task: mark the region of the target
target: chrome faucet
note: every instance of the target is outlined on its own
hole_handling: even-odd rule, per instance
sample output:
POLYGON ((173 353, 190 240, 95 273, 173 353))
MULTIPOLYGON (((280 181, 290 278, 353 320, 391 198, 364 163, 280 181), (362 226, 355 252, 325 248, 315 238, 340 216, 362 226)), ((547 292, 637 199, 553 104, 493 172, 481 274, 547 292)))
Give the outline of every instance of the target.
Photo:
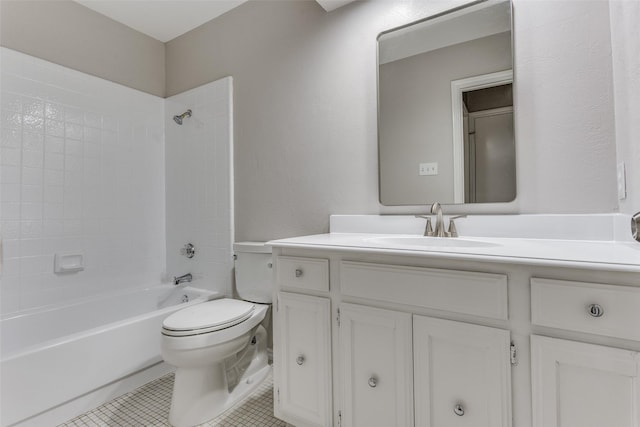
POLYGON ((191 282, 193 278, 192 274, 191 273, 187 273, 187 274, 180 276, 174 277, 174 284, 177 285, 178 285, 185 282, 191 282))
POLYGON ((447 233, 444 226, 441 205, 436 201, 431 207, 431 213, 436 215, 436 221, 433 236, 438 237, 447 237, 447 233))
POLYGON ((432 228, 432 224, 431 217, 427 215, 415 215, 416 218, 421 218, 426 219, 426 224, 424 234, 424 236, 435 237, 458 237, 458 234, 454 220, 460 218, 465 218, 467 215, 462 215, 454 216, 449 218, 449 228, 446 232, 444 222, 441 205, 437 202, 434 202, 430 209, 431 213, 436 215, 435 231, 432 228))
POLYGON ((632 236, 636 241, 640 242, 640 212, 639 212, 632 216, 631 223, 631 230, 632 236))

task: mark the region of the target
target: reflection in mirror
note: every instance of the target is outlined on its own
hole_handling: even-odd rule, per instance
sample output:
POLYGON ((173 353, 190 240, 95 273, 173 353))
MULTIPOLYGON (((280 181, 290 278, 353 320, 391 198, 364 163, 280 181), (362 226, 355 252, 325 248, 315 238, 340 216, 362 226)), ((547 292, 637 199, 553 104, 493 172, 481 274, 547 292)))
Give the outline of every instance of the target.
POLYGON ((511 32, 511 4, 507 1, 481 1, 381 34, 378 39, 378 116, 380 200, 383 205, 422 205, 438 201, 444 204, 510 202, 516 197, 515 145, 513 122, 513 86, 511 32))

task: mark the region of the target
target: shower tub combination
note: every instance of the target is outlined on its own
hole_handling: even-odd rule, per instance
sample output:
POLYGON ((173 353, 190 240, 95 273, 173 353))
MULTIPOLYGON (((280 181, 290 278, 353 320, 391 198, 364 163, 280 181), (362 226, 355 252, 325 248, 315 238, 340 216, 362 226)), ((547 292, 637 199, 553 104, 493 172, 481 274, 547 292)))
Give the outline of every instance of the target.
POLYGON ((161 327, 163 319, 173 312, 190 305, 221 297, 219 293, 193 288, 178 288, 172 285, 159 285, 153 287, 129 291, 35 312, 22 313, 0 320, 1 351, 0 368, 1 391, 0 398, 0 423, 2 427, 17 425, 22 426, 55 425, 104 402, 99 399, 108 399, 127 392, 172 370, 163 363, 160 355, 161 327))

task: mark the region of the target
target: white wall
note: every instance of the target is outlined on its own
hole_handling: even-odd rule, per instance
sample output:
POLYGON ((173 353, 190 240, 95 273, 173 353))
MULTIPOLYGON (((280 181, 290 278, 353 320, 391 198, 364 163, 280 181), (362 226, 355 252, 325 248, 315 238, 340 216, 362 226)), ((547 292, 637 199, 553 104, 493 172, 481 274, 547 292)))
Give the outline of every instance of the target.
MULTIPOLYGON (((234 76, 236 183, 236 239, 256 240, 326 232, 329 214, 385 212, 378 202, 376 78, 376 37, 380 32, 453 6, 455 2, 430 2, 373 0, 353 3, 327 14, 313 2, 271 1, 249 2, 167 44, 167 93, 177 93, 229 74, 234 76)), ((612 212, 617 210, 610 32, 607 1, 537 0, 514 0, 515 84, 518 184, 517 212, 576 213, 612 212)))
POLYGON ((163 99, 150 95, 1 47, 1 174, 0 215, 3 244, 0 311, 4 314, 130 287, 158 284, 165 275, 165 221, 163 99), (53 274, 53 254, 83 252, 85 257, 85 271, 69 274, 53 274))
POLYGON ((616 117, 615 121, 616 127, 617 161, 625 163, 627 197, 620 202, 620 211, 632 215, 640 211, 640 59, 640 2, 628 0, 612 0, 610 4, 611 38, 612 42, 614 89, 616 117))
POLYGON ((166 163, 167 268, 170 277, 192 272, 195 279, 192 285, 222 292, 231 297, 232 271, 233 266, 232 251, 233 227, 232 148, 232 78, 228 77, 166 99, 165 117, 166 163), (181 255, 179 251, 187 243, 192 243, 196 248, 196 255, 190 259, 181 255), (188 109, 192 109, 192 117, 183 119, 183 125, 177 125, 171 117, 181 114, 188 109))

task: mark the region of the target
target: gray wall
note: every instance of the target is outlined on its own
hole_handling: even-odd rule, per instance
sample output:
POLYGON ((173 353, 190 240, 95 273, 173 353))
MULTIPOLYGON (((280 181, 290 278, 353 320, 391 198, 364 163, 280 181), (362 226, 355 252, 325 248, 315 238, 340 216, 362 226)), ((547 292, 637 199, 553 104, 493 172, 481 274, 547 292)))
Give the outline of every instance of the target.
MULTIPOLYGON (((386 212, 378 203, 376 121, 376 37, 381 31, 418 19, 445 6, 442 2, 429 2, 372 0, 354 3, 326 14, 314 1, 252 1, 167 44, 167 93, 171 95, 227 75, 234 75, 236 239, 266 239, 327 231, 329 214, 386 212)), ((537 1, 515 0, 515 88, 518 189, 515 211, 526 213, 580 213, 611 212, 618 209, 615 187, 615 150, 610 35, 607 1, 537 1)))
MULTIPOLYGON (((376 37, 380 32, 453 6, 455 2, 361 0, 327 14, 314 0, 251 1, 165 45, 67 0, 57 1, 1 1, 0 42, 3 46, 154 94, 163 94, 172 95, 228 75, 234 76, 234 102, 236 217, 236 239, 266 239, 327 231, 329 214, 391 212, 378 204, 376 110, 376 37)), ((618 211, 616 190, 616 151, 609 9, 607 1, 514 0, 515 38, 515 88, 518 183, 518 197, 512 211, 526 213, 594 213, 618 211)), ((630 55, 619 42, 634 36, 631 23, 613 35, 618 59, 630 55)), ((630 71, 617 67, 616 94, 623 94, 635 85, 626 77, 630 71)), ((634 168, 638 163, 630 130, 618 144, 620 151, 631 153, 634 168)), ((465 207, 445 207, 450 212, 470 211, 465 207)), ((617 126, 630 126, 631 120, 622 118, 617 126)), ((625 97, 618 103, 621 111, 626 107, 625 97)), ((401 212, 426 211, 423 206, 401 212)), ((626 204, 625 211, 637 209, 626 204)), ((624 12, 613 21, 622 21, 624 12)))
POLYGON ((235 204, 236 240, 264 240, 280 237, 323 232, 327 230, 329 213, 374 213, 378 212, 377 193, 376 107, 375 78, 376 74, 375 39, 378 32, 391 25, 383 18, 388 6, 377 3, 358 2, 327 14, 315 1, 252 1, 189 33, 167 43, 167 93, 171 95, 226 75, 234 77, 235 204))
POLYGON ((159 96, 164 96, 165 88, 165 44, 69 0, 44 1, 40 0, 1 0, 0 5, 0 45, 18 51, 133 88, 159 96))
POLYGON ((611 49, 608 2, 599 0, 572 1, 568 0, 516 0, 514 4, 515 21, 516 85, 514 96, 516 119, 518 193, 520 212, 581 213, 604 213, 618 210, 615 164, 616 160, 611 49))
POLYGON ((409 57, 381 65, 379 69, 379 95, 381 107, 379 120, 381 169, 380 174, 381 200, 384 205, 407 205, 438 201, 442 203, 452 203, 454 199, 453 170, 451 81, 484 74, 511 69, 511 33, 501 33, 409 57), (438 162, 438 175, 421 177, 418 173, 419 163, 438 162))
POLYGON ((625 164, 627 198, 620 203, 620 210, 625 213, 632 214, 640 211, 640 119, 640 55, 640 2, 636 1, 612 1, 610 4, 613 53, 614 87, 615 92, 617 157, 618 162, 625 164))

